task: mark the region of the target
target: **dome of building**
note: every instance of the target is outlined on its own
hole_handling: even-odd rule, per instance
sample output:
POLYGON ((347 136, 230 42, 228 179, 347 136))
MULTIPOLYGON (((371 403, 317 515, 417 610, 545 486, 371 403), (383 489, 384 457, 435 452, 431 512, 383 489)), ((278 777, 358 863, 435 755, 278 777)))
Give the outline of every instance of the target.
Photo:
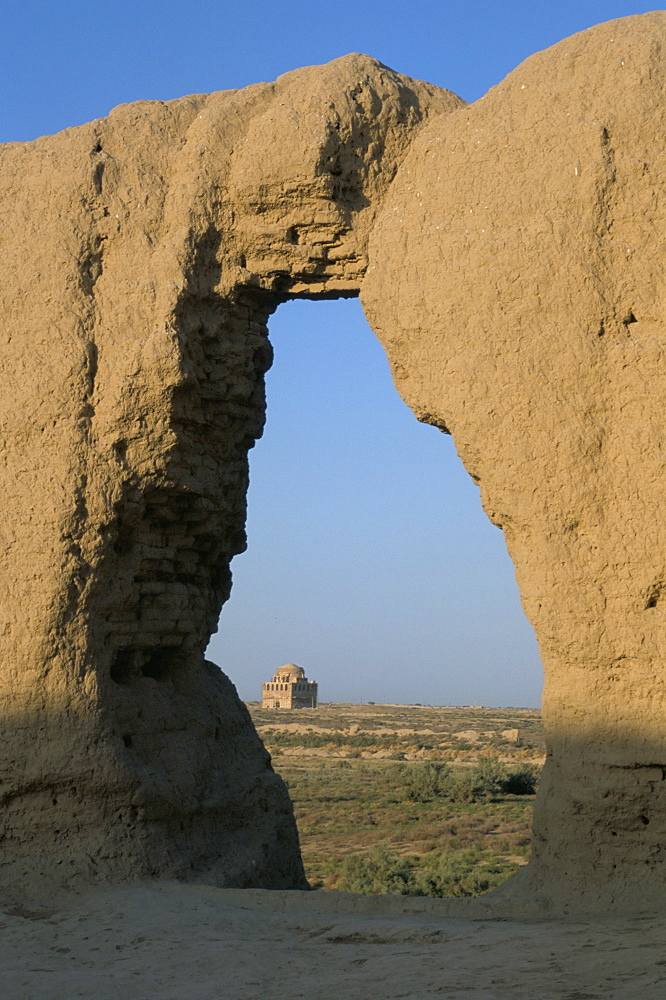
POLYGON ((300 667, 292 663, 287 663, 276 670, 275 678, 300 680, 305 678, 305 671, 300 667))

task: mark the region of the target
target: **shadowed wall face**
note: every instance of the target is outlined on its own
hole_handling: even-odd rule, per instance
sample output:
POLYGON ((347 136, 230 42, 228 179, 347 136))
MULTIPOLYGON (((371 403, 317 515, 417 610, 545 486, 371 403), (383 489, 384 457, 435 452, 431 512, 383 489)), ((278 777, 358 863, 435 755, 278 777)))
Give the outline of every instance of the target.
POLYGON ((7 887, 162 876, 202 875, 224 885, 305 886, 291 804, 231 684, 203 655, 230 587, 229 561, 243 549, 248 450, 263 430, 264 374, 272 361, 265 322, 278 303, 288 296, 357 295, 366 261, 365 246, 379 202, 414 134, 432 110, 447 112, 463 105, 454 95, 398 76, 367 57, 350 56, 324 67, 302 70, 246 90, 119 107, 106 119, 28 144, 10 144, 0 151, 3 394, 0 407, 4 462, 0 473, 3 501, 1 672, 2 879, 7 887))
POLYGON ((387 349, 398 390, 422 420, 450 430, 469 473, 480 483, 485 511, 504 531, 526 611, 538 638, 545 669, 544 716, 549 756, 535 811, 533 860, 526 875, 507 888, 566 906, 648 908, 662 904, 666 831, 666 752, 664 723, 665 585, 663 502, 666 486, 663 445, 665 372, 663 232, 666 164, 664 101, 666 14, 656 13, 599 26, 532 57, 474 106, 428 127, 416 139, 393 184, 374 230, 362 300, 370 322, 387 349))

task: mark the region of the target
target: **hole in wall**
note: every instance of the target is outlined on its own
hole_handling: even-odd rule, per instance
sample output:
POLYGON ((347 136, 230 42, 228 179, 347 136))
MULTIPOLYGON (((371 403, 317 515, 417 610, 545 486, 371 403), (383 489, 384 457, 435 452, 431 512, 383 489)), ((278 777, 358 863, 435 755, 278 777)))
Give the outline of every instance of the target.
MULTIPOLYGON (((294 661, 317 683, 322 701, 387 705, 540 706, 542 672, 534 635, 522 612, 512 566, 500 531, 490 523, 481 508, 478 489, 459 462, 451 438, 417 421, 395 391, 383 350, 365 321, 358 300, 290 302, 280 307, 269 325, 276 361, 267 376, 267 429, 251 454, 246 553, 233 561, 234 588, 207 653, 236 682, 242 699, 256 702, 278 666, 294 661)), ((350 782, 356 766, 366 767, 359 733, 354 733, 359 748, 333 762, 339 782, 350 782)), ((382 830, 365 801, 358 801, 357 829, 373 829, 369 843, 382 843, 382 830)), ((407 808, 409 830, 422 831, 421 814, 432 802, 399 802, 407 808)), ((451 845, 466 843, 470 835, 464 817, 446 826, 451 845)), ((379 765, 387 769, 427 765, 396 752, 379 765)), ((499 844, 498 824, 491 819, 477 839, 499 844)), ((469 757, 477 745, 472 737, 460 746, 469 757)), ((296 783, 285 772, 294 799, 298 794, 296 783)), ((280 754, 274 755, 275 770, 282 771, 280 754)), ((521 847, 529 842, 529 819, 521 847)), ((316 725, 315 711, 306 725, 316 725)))
POLYGON ((664 589, 664 584, 663 580, 658 580, 650 587, 645 599, 645 603, 644 606, 646 610, 656 608, 660 603, 662 593, 664 589))
POLYGON ((134 672, 134 651, 129 649, 122 649, 116 653, 110 669, 110 674, 111 678, 116 684, 124 686, 129 684, 134 672))
POLYGON ((120 686, 129 686, 137 677, 143 677, 162 682, 173 676, 179 665, 181 652, 179 647, 162 646, 147 650, 143 649, 125 648, 117 651, 113 660, 110 670, 111 679, 120 686))
POLYGON ((282 663, 297 662, 319 685, 322 700, 539 707, 543 675, 534 634, 523 613, 512 567, 501 533, 482 512, 478 489, 459 461, 451 437, 418 422, 395 390, 383 349, 368 326, 357 298, 332 301, 290 301, 279 307, 268 326, 276 360, 266 377, 267 429, 250 454, 247 534, 249 550, 232 561, 234 585, 207 654, 231 676, 245 701, 261 698, 261 687, 282 663))
POLYGON ((164 681, 172 676, 178 665, 178 657, 179 651, 177 647, 159 647, 148 654, 141 667, 141 674, 145 677, 151 678, 157 681, 164 681))
POLYGON ((127 441, 123 439, 120 439, 112 444, 112 448, 113 454, 121 465, 126 460, 128 445, 127 441))

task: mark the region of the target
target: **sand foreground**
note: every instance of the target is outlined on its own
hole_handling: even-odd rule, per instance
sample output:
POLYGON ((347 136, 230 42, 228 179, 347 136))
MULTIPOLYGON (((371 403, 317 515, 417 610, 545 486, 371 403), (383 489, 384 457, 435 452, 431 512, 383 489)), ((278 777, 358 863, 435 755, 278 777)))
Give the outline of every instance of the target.
POLYGON ((50 909, 21 909, 0 913, 0 994, 7 1000, 118 1000, 147 1000, 148 996, 171 1000, 288 1000, 292 998, 362 1000, 439 997, 490 1000, 495 998, 579 1000, 657 1000, 666 996, 666 918, 613 918, 508 921, 480 917, 477 901, 354 896, 349 894, 231 890, 162 882, 157 884, 98 890, 60 901, 50 909))

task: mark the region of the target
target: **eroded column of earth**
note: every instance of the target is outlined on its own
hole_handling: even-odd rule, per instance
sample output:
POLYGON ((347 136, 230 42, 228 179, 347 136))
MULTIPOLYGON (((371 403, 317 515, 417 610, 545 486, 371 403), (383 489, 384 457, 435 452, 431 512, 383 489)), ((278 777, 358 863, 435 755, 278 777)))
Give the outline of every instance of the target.
POLYGON ((305 887, 291 803, 231 683, 203 654, 230 588, 229 561, 243 549, 249 452, 265 420, 263 376, 272 361, 265 322, 279 302, 290 296, 328 297, 357 294, 366 264, 366 243, 378 206, 412 137, 433 111, 450 112, 464 103, 450 93, 399 76, 367 57, 353 56, 238 91, 121 106, 106 118, 32 143, 5 145, 0 151, 1 448, 0 804, 0 880, 5 888, 162 876, 204 875, 222 885, 305 887))
POLYGON ((536 806, 532 863, 506 890, 560 907, 650 909, 664 904, 666 837, 666 735, 664 699, 666 581, 665 472, 665 311, 666 133, 666 13, 658 12, 598 26, 531 58, 475 105, 430 123, 417 137, 380 211, 361 300, 370 320, 387 350, 397 387, 419 418, 452 433, 463 461, 481 488, 484 509, 504 532, 525 607, 539 640, 546 675, 544 708, 549 755, 536 806))

